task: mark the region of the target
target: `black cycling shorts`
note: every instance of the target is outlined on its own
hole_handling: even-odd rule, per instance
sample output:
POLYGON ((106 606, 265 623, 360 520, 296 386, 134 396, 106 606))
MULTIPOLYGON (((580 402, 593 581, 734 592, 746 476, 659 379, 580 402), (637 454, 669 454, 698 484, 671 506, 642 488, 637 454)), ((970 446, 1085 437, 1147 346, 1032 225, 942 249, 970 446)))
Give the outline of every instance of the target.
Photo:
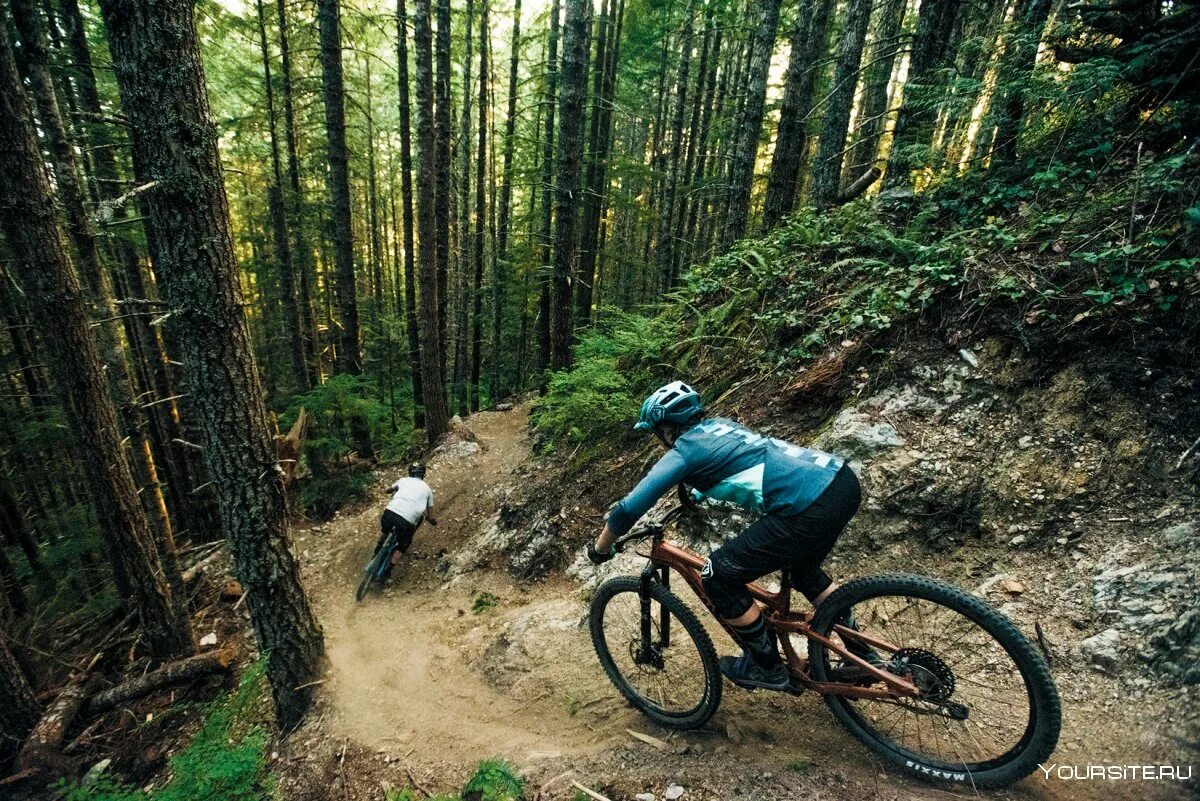
POLYGON ((389 534, 395 529, 397 533, 398 550, 402 553, 406 553, 412 542, 416 527, 402 516, 385 508, 381 518, 381 535, 377 544, 376 548, 381 547, 389 534))
MULTIPOLYGON (((768 513, 735 537, 711 553, 712 577, 748 601, 750 597, 743 586, 773 571, 790 568, 792 574, 792 586, 813 601, 832 581, 820 568, 846 525, 858 510, 861 502, 861 488, 857 477, 848 465, 844 465, 821 495, 801 513, 789 516, 768 513)), ((749 603, 742 603, 741 614, 749 608, 749 603)))

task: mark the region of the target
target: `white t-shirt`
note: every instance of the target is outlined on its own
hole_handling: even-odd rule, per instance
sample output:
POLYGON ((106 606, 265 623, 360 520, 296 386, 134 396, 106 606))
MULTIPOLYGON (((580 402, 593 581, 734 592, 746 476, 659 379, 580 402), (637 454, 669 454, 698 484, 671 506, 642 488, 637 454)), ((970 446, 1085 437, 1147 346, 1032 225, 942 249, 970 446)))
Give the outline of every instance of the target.
POLYGON ((412 477, 404 477, 395 482, 388 490, 394 494, 386 508, 399 515, 415 526, 419 524, 428 510, 433 509, 433 493, 430 487, 423 480, 412 477))

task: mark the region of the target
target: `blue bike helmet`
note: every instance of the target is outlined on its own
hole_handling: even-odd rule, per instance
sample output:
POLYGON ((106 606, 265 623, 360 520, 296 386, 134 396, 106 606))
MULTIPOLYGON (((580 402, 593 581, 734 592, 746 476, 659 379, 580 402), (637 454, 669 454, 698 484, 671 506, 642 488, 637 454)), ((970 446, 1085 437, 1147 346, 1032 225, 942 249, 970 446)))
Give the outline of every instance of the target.
POLYGON ((682 425, 687 423, 704 411, 699 394, 682 381, 675 381, 660 388, 646 398, 641 408, 638 422, 634 425, 635 430, 644 432, 653 431, 655 427, 663 423, 682 425))

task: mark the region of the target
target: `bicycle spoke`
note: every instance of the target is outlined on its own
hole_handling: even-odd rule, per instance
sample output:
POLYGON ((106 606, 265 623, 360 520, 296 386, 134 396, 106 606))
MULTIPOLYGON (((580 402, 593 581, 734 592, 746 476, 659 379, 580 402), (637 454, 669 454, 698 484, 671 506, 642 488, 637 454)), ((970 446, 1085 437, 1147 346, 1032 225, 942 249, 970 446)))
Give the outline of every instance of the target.
MULTIPOLYGON (((898 650, 893 654, 880 654, 884 660, 902 658, 902 668, 919 687, 936 693, 938 686, 952 688, 948 698, 934 696, 927 700, 901 699, 848 699, 844 702, 879 736, 912 753, 934 762, 966 765, 985 764, 1005 755, 1018 744, 1030 720, 1029 700, 1019 670, 1000 644, 973 620, 951 608, 922 598, 900 595, 872 597, 856 604, 852 611, 861 631, 892 643, 898 650), (955 721, 951 716, 953 709, 964 709, 968 719, 955 721)), ((826 650, 826 662, 840 658, 826 650)))

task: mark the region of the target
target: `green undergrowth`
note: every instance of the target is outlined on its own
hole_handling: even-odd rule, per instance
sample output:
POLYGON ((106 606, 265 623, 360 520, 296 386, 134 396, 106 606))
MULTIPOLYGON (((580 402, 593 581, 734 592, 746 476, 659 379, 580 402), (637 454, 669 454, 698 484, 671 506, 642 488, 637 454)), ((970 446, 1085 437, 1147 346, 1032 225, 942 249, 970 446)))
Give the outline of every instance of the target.
POLYGON ((208 706, 203 725, 184 748, 170 759, 170 778, 162 787, 145 791, 126 785, 106 775, 87 787, 74 783, 61 782, 60 787, 64 801, 264 801, 275 797, 275 783, 266 766, 266 747, 269 733, 263 724, 262 709, 266 702, 266 690, 262 664, 260 660, 244 671, 237 688, 208 706))
POLYGON ((921 319, 952 326, 954 320, 1007 319, 1009 331, 1060 330, 1079 325, 1101 326, 1110 331, 1138 331, 1180 312, 1184 300, 1196 293, 1200 246, 1200 207, 1194 198, 1200 181, 1200 155, 1188 150, 1136 156, 1118 152, 1098 134, 1073 151, 1071 160, 1030 161, 1017 167, 970 172, 918 193, 891 192, 826 212, 804 209, 763 237, 737 242, 728 252, 689 271, 667 301, 646 316, 611 312, 579 340, 573 370, 553 374, 532 418, 545 440, 588 451, 622 439, 644 396, 652 387, 677 378, 704 381, 707 398, 717 397, 734 376, 799 368, 851 342, 879 346, 921 319))
MULTIPOLYGON (((525 782, 516 771, 506 760, 490 759, 480 763, 471 777, 458 795, 440 795, 428 797, 428 801, 524 801, 525 782)), ((427 797, 408 787, 389 791, 386 796, 386 801, 417 801, 427 797)))

